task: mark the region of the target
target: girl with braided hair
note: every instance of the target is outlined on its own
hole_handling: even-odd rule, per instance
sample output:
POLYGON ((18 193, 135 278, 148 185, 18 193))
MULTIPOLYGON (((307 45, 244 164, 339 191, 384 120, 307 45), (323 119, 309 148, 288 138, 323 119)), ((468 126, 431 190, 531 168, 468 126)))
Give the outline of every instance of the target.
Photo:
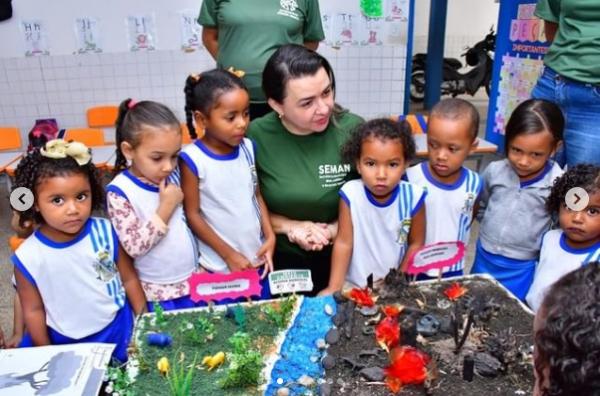
POLYGON ((536 267, 533 283, 526 297, 526 301, 533 310, 537 311, 549 287, 564 275, 592 261, 600 261, 600 166, 589 164, 579 164, 571 168, 555 181, 546 204, 547 211, 553 216, 557 216, 561 228, 549 231, 543 236, 539 262, 536 267), (568 192, 576 186, 586 191, 589 199, 586 207, 577 210, 567 207, 566 198, 568 192))
POLYGON ((214 69, 198 75, 192 75, 187 78, 185 88, 186 100, 185 113, 191 137, 196 138, 196 126, 204 129, 204 135, 183 149, 181 155, 181 171, 185 213, 189 224, 197 238, 200 255, 200 266, 208 272, 225 273, 247 270, 252 271, 262 271, 262 299, 270 296, 265 276, 272 270, 272 258, 275 241, 267 210, 260 192, 255 167, 255 157, 254 144, 244 136, 249 123, 249 99, 248 92, 242 80, 232 71, 214 69))
POLYGON ((38 225, 37 230, 21 244, 12 257, 18 293, 22 306, 27 333, 21 342, 21 347, 84 342, 102 342, 118 344, 112 356, 123 362, 127 360, 126 349, 133 329, 133 313, 143 312, 144 299, 130 259, 120 245, 117 237, 107 220, 91 216, 92 209, 101 209, 104 194, 88 149, 81 142, 68 143, 61 139, 48 141, 42 149, 36 149, 23 158, 17 167, 15 187, 26 187, 34 193, 34 206, 19 213, 21 226, 28 220, 38 225))
POLYGON ((128 98, 121 103, 116 126, 117 154, 116 169, 120 172, 107 187, 107 207, 109 217, 126 251, 132 258, 148 303, 148 310, 153 311, 153 302, 157 302, 166 310, 189 308, 196 305, 191 299, 187 280, 197 267, 198 256, 195 242, 186 222, 181 203, 183 198, 179 182, 178 157, 182 142, 182 132, 179 122, 171 110, 162 104, 150 101, 135 102, 128 98))

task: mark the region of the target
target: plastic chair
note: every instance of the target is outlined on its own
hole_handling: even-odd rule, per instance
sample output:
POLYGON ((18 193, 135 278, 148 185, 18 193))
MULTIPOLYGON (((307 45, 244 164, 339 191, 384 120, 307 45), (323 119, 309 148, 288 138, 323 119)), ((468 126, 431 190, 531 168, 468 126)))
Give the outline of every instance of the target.
POLYGON ((22 145, 20 132, 19 128, 15 127, 0 127, 0 150, 12 150, 10 151, 20 150, 22 145))
POLYGON ((72 128, 65 131, 63 138, 67 141, 77 141, 81 142, 90 147, 95 146, 102 146, 106 145, 104 138, 104 132, 102 129, 88 128, 72 128))
MULTIPOLYGON (((182 137, 182 144, 184 145, 192 143, 194 141, 191 137, 186 123, 181 123, 182 137)), ((198 131, 197 129, 197 139, 201 138, 204 134, 204 130, 198 131)))
POLYGON ((114 127, 117 119, 118 113, 118 106, 110 105, 105 106, 95 106, 87 109, 86 115, 88 127, 93 128, 97 128, 114 127))
POLYGON ((411 128, 413 134, 421 134, 426 133, 427 129, 428 116, 421 114, 410 114, 406 115, 391 116, 391 119, 398 122, 402 120, 406 120, 410 124, 411 128))

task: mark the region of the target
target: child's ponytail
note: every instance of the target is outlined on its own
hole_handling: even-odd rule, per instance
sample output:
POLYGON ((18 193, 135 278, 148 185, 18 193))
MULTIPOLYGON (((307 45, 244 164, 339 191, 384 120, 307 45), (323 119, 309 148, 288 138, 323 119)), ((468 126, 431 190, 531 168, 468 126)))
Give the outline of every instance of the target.
POLYGON ((197 139, 197 134, 194 123, 193 114, 193 101, 194 97, 193 93, 195 85, 200 81, 201 76, 197 74, 192 74, 187 77, 185 84, 184 90, 185 96, 185 111, 186 123, 191 139, 197 139))
POLYGON ((114 169, 114 172, 117 173, 127 168, 127 161, 122 151, 121 147, 121 143, 125 141, 124 136, 123 126, 125 117, 129 110, 134 104, 133 99, 129 98, 121 102, 119 106, 117 119, 115 124, 116 144, 116 157, 114 169))

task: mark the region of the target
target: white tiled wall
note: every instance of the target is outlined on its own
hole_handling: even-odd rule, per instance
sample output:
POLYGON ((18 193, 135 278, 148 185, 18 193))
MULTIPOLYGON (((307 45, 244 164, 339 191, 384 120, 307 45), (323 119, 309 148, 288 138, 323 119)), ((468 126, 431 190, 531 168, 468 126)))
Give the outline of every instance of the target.
MULTIPOLYGON (((184 96, 182 90, 187 74, 214 68, 214 62, 205 50, 187 54, 180 51, 157 51, 144 53, 118 53, 9 58, 0 59, 0 126, 16 125, 20 128, 24 139, 37 118, 57 118, 60 128, 81 127, 86 126, 85 111, 90 106, 104 104, 117 104, 128 96, 138 100, 149 99, 168 104, 183 121, 184 96)), ((367 118, 401 112, 403 108, 405 64, 405 47, 344 47, 336 49, 323 45, 318 49, 331 63, 335 71, 337 87, 337 99, 340 104, 367 118)))

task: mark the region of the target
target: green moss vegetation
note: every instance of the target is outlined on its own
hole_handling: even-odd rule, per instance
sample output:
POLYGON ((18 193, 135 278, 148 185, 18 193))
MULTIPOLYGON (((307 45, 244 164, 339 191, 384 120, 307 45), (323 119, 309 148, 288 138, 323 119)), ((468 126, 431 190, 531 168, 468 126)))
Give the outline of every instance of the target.
POLYGON ((173 314, 164 312, 164 321, 151 320, 144 316, 138 323, 141 328, 137 349, 138 358, 144 363, 132 387, 135 395, 166 395, 170 393, 168 379, 157 371, 156 364, 161 357, 167 357, 172 367, 174 362, 184 369, 186 378, 190 366, 195 368, 190 380, 190 395, 200 395, 251 396, 260 394, 254 385, 261 382, 260 373, 264 364, 263 357, 272 350, 275 338, 283 327, 287 326, 291 317, 296 297, 273 303, 255 304, 244 308, 243 321, 238 313, 229 318, 225 316, 225 311, 213 311, 209 309, 201 311, 173 314), (171 347, 164 348, 147 345, 146 336, 147 332, 165 332, 172 336, 173 342, 171 347), (225 362, 219 367, 209 371, 199 363, 206 356, 212 356, 221 351, 226 354, 225 362))

